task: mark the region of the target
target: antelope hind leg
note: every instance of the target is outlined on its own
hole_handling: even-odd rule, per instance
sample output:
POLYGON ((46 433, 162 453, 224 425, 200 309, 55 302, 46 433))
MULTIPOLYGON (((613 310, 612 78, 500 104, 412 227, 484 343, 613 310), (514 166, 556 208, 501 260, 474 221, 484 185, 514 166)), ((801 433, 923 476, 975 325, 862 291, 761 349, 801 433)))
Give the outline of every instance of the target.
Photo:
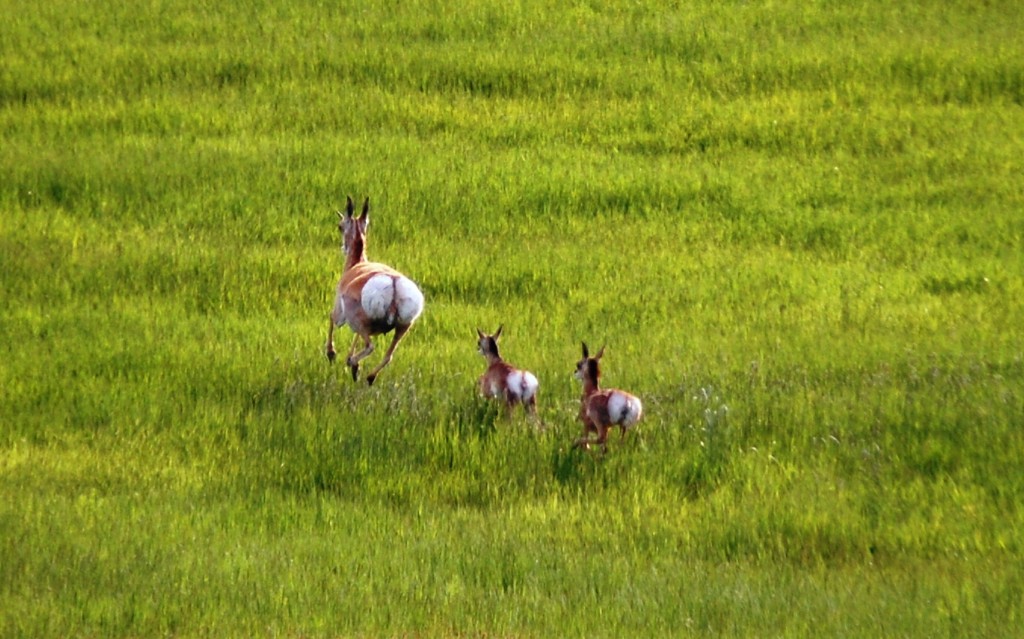
POLYGON ((398 344, 409 329, 410 325, 400 325, 396 327, 393 339, 382 360, 378 365, 367 377, 367 381, 368 385, 372 385, 380 371, 390 362, 396 349, 398 344))

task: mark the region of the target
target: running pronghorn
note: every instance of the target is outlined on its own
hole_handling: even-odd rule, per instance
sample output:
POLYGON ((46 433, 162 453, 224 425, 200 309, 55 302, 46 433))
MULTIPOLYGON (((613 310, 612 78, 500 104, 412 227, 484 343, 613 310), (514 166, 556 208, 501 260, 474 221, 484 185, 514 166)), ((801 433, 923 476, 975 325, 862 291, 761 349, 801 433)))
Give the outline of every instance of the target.
POLYGON ((586 344, 582 343, 582 359, 578 362, 574 376, 583 382, 583 391, 579 416, 584 426, 582 436, 574 442, 574 446, 589 449, 591 443, 590 434, 597 433, 597 439, 593 442, 601 445, 602 449, 606 451, 608 432, 612 426, 619 426, 623 438, 628 429, 635 425, 642 417, 642 406, 639 398, 622 390, 614 389, 600 389, 599 384, 600 373, 599 362, 604 353, 604 346, 594 357, 590 357, 586 344))
POLYGON ((366 232, 368 225, 369 198, 365 200, 360 217, 353 217, 354 202, 349 196, 344 214, 338 212, 340 219, 338 227, 343 239, 342 248, 345 255, 344 269, 338 285, 326 344, 326 355, 333 364, 336 357, 333 341, 334 328, 347 324, 356 335, 345 362, 350 368, 354 381, 358 378, 359 362, 372 353, 374 348, 371 338, 395 330, 394 337, 381 362, 365 379, 372 385, 380 371, 390 362, 397 345, 423 310, 424 302, 423 295, 414 282, 388 266, 368 261, 366 257, 366 232), (365 346, 359 353, 354 353, 360 338, 365 346))
POLYGON ((501 325, 495 334, 488 335, 477 329, 478 338, 478 351, 487 361, 488 367, 486 371, 479 379, 479 390, 485 398, 503 398, 509 413, 517 402, 522 404, 528 413, 536 416, 536 404, 539 382, 531 372, 515 368, 503 360, 499 353, 497 342, 503 329, 501 325))

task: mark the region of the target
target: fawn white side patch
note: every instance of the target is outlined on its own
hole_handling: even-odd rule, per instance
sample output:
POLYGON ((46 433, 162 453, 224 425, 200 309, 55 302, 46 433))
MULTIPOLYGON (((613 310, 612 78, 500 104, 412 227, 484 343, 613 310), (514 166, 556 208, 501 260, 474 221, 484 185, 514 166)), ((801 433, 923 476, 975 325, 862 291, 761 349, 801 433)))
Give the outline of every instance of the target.
POLYGON ((487 384, 485 396, 489 398, 495 398, 500 396, 502 389, 500 385, 496 380, 492 380, 487 384))

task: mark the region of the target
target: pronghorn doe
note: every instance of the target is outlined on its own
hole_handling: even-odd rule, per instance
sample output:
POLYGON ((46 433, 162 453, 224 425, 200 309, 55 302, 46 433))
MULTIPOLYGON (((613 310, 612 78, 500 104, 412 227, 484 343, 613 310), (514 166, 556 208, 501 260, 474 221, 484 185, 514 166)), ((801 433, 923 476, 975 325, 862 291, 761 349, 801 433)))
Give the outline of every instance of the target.
POLYGON ((373 352, 374 348, 371 338, 394 330, 394 337, 380 364, 366 377, 368 384, 372 385, 380 371, 390 362, 397 345, 423 310, 425 297, 413 281, 388 266, 368 261, 366 255, 366 232, 369 222, 369 198, 365 200, 360 217, 353 217, 354 207, 352 199, 348 197, 345 213, 338 212, 340 220, 338 226, 342 239, 342 248, 345 255, 344 269, 338 284, 334 305, 330 317, 330 324, 326 345, 326 356, 332 364, 336 357, 333 340, 334 328, 347 324, 356 334, 346 360, 354 380, 358 379, 359 362, 373 352), (355 354, 356 346, 361 338, 364 348, 355 354))
POLYGON ((611 427, 617 425, 621 430, 621 436, 625 437, 626 431, 637 423, 642 415, 642 404, 636 396, 618 389, 601 389, 599 385, 600 372, 599 361, 604 353, 604 345, 594 357, 590 357, 586 344, 582 342, 582 359, 578 361, 574 377, 583 382, 583 389, 579 417, 583 423, 583 435, 574 442, 574 447, 581 447, 588 450, 592 441, 590 437, 591 433, 597 433, 596 443, 606 450, 608 433, 611 427))
POLYGON ((529 371, 517 369, 503 360, 499 353, 498 341, 504 326, 500 326, 494 335, 487 335, 477 328, 478 340, 478 352, 487 360, 488 368, 480 378, 478 384, 480 392, 486 398, 502 398, 505 402, 507 411, 510 415, 515 403, 521 403, 527 413, 536 416, 536 405, 539 383, 536 377, 529 371))

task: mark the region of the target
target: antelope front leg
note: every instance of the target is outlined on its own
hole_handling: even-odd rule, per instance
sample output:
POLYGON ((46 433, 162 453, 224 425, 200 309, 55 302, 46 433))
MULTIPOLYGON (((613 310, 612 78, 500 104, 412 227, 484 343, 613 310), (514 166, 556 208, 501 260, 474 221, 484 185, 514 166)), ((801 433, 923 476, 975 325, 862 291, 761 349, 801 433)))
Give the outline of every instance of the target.
POLYGON ((329 327, 325 349, 329 362, 333 364, 336 358, 336 354, 333 339, 333 334, 336 327, 346 323, 344 309, 344 302, 340 294, 336 296, 335 301, 329 316, 329 327))
POLYGON ((336 354, 333 341, 333 335, 335 324, 333 318, 329 318, 329 329, 325 348, 327 357, 330 363, 333 364, 336 358, 336 354))
POLYGON ((409 329, 409 326, 396 326, 394 337, 381 362, 367 377, 368 385, 372 385, 380 371, 390 362, 398 344, 409 329))

